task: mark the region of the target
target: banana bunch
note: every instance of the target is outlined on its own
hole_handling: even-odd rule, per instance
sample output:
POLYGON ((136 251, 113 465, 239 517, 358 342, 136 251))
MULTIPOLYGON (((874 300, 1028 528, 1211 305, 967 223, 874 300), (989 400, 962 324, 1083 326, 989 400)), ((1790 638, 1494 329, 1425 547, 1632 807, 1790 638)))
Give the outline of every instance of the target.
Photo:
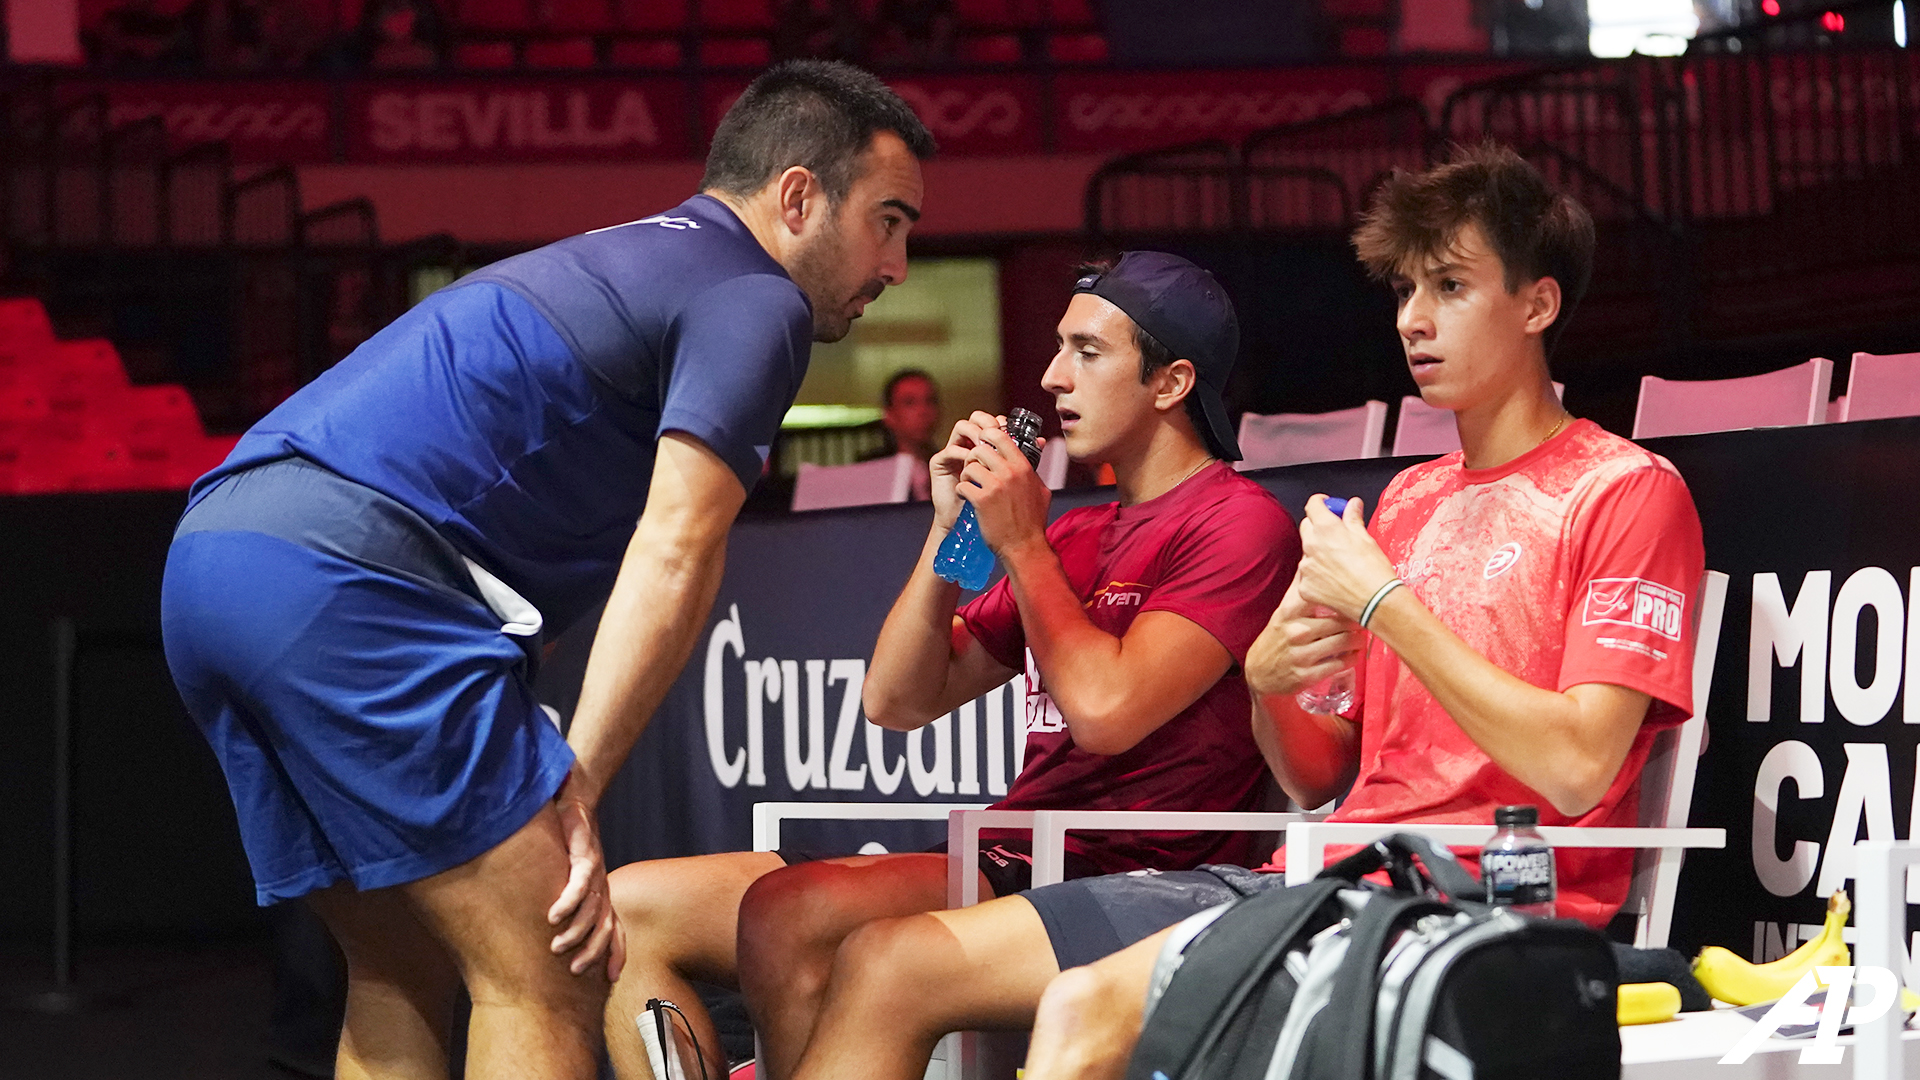
POLYGON ((1783 996, 1811 969, 1818 966, 1843 966, 1851 964, 1850 950, 1842 939, 1842 931, 1850 912, 1850 902, 1844 890, 1836 890, 1829 900, 1825 921, 1820 934, 1788 955, 1767 964, 1754 964, 1726 949, 1716 946, 1706 946, 1693 963, 1693 975, 1713 998, 1740 1006, 1775 1000, 1783 996))
POLYGON ((1620 984, 1617 994, 1617 1024, 1623 1026, 1656 1023, 1673 1019, 1680 1012, 1681 1000, 1679 989, 1667 981, 1643 983, 1620 984))

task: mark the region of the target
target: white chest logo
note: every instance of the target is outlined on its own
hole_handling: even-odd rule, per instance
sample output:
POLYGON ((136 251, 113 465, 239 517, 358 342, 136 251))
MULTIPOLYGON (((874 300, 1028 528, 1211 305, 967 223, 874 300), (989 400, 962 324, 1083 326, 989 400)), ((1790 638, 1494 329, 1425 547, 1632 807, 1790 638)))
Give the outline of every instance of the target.
POLYGON ((637 225, 653 225, 678 231, 697 230, 702 228, 697 220, 685 217, 678 217, 662 214, 617 225, 591 230, 586 234, 589 235, 637 225))
POLYGON ((1483 573, 1484 579, 1490 580, 1506 572, 1519 560, 1524 551, 1518 543, 1509 542, 1496 550, 1486 562, 1483 573))

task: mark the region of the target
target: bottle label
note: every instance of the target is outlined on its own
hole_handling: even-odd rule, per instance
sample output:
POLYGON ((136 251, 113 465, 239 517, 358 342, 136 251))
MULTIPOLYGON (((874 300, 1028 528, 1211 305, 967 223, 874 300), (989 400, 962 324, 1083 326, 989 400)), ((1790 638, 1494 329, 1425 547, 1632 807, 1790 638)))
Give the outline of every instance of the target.
POLYGON ((1487 888, 1489 902, 1502 905, 1523 905, 1553 902, 1555 895, 1553 851, 1548 849, 1524 851, 1484 851, 1481 858, 1482 876, 1487 888))

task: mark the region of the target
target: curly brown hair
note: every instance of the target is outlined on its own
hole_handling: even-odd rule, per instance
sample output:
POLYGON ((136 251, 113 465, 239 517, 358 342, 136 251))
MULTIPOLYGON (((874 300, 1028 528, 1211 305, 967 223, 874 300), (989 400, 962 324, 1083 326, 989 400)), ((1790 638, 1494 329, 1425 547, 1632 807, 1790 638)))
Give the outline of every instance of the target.
POLYGON ((1456 146, 1447 162, 1416 174, 1398 170, 1382 183, 1352 238, 1358 257, 1375 278, 1385 278, 1406 268, 1411 260, 1436 258, 1453 249, 1461 230, 1469 223, 1476 225, 1502 263, 1509 293, 1528 282, 1551 276, 1561 288, 1561 311, 1544 336, 1549 353, 1590 281, 1595 239, 1593 219, 1584 206, 1567 194, 1555 190, 1533 165, 1509 147, 1488 140, 1473 147, 1456 146))

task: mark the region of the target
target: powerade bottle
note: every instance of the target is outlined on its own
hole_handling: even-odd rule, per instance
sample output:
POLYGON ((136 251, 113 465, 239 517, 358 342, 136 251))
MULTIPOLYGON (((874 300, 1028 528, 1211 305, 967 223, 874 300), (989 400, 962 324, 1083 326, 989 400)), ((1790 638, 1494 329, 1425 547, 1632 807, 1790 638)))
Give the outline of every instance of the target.
MULTIPOLYGON (((975 508, 970 502, 963 502, 954 526, 937 551, 934 561, 934 571, 940 579, 958 584, 968 591, 978 592, 986 587, 996 566, 996 558, 980 533, 975 508)), ((1040 416, 1017 406, 1009 411, 1005 428, 1033 466, 1037 466, 1040 454, 1037 444, 1042 422, 1040 416)))
POLYGON ((1547 918, 1555 917, 1556 877, 1553 851, 1537 830, 1539 811, 1532 805, 1499 806, 1493 813, 1497 831, 1481 851, 1482 876, 1490 903, 1509 907, 1516 913, 1547 918))

